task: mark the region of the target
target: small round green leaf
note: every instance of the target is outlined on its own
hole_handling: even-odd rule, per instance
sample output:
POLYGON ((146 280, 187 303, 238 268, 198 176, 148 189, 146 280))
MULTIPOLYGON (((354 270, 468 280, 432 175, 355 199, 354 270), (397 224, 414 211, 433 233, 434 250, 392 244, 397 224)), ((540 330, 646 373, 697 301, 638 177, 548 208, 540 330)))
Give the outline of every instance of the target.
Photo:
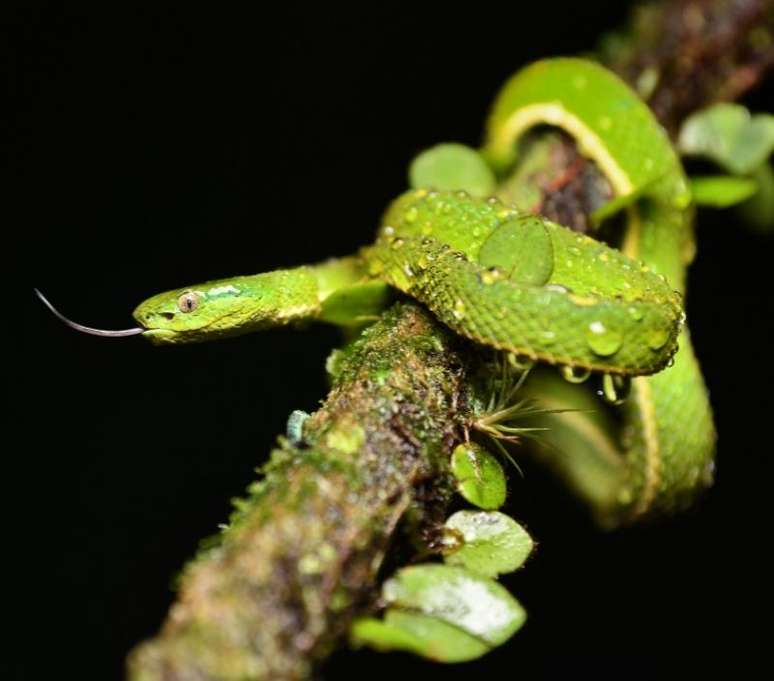
POLYGON ((412 162, 409 172, 409 180, 412 187, 417 188, 425 187, 443 191, 463 190, 474 196, 484 197, 495 193, 496 181, 492 171, 477 151, 464 145, 455 143, 446 143, 435 146, 420 153, 412 162))
POLYGON ((475 443, 466 443, 458 446, 454 449, 451 459, 451 470, 457 481, 458 491, 469 503, 487 510, 497 509, 504 503, 506 496, 506 480, 504 472, 498 460, 491 454, 475 443))
POLYGON ((449 565, 456 565, 489 577, 496 577, 500 574, 511 572, 520 567, 533 549, 534 543, 529 534, 514 520, 501 512, 469 511, 460 511, 455 513, 446 521, 445 527, 462 537, 463 542, 452 548, 443 560, 449 565))
POLYGON ((495 581, 458 567, 438 564, 425 564, 405 568, 397 572, 395 576, 385 582, 382 592, 384 599, 394 608, 413 611, 435 618, 455 627, 493 647, 503 643, 523 625, 527 615, 522 607, 506 589, 495 581))

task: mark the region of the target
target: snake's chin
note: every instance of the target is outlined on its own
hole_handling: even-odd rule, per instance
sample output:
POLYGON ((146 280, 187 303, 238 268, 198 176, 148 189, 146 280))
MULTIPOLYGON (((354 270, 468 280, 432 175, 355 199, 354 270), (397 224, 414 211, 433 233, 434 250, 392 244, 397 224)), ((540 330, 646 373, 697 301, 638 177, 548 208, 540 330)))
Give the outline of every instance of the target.
POLYGON ((177 344, 181 342, 180 334, 168 329, 155 328, 157 329, 148 329, 143 332, 142 336, 150 341, 154 345, 166 345, 177 344))

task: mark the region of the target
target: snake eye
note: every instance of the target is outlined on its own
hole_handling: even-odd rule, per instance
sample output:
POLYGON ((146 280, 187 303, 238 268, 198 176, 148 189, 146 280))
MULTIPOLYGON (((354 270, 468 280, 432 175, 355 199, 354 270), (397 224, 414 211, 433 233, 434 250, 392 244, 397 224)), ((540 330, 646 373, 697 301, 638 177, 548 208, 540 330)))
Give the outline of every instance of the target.
POLYGON ((192 312, 199 306, 200 298, 197 293, 189 291, 184 293, 178 298, 177 305, 181 312, 186 313, 192 312))

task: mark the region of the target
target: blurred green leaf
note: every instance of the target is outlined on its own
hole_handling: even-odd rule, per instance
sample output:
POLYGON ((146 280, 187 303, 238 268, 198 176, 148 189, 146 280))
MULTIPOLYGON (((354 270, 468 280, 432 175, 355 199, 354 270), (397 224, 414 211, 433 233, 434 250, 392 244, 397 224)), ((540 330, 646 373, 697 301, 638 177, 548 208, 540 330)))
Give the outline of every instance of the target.
POLYGON ((722 176, 696 176, 690 178, 691 191, 695 204, 721 208, 728 207, 742 202, 754 195, 758 187, 755 181, 748 178, 724 175, 722 176))
POLYGON ((500 507, 505 501, 507 488, 505 474, 498 460, 483 448, 475 443, 468 443, 457 446, 452 453, 451 464, 451 470, 458 482, 458 491, 469 503, 487 510, 492 510, 500 507))
POLYGON ((484 197, 494 193, 496 182, 493 172, 476 150, 458 143, 444 143, 425 150, 416 157, 411 164, 409 172, 410 185, 415 188, 425 187, 443 191, 464 190, 473 196, 484 197))
POLYGON ((459 536, 461 541, 443 558, 448 565, 456 565, 489 577, 514 571, 522 565, 534 547, 533 540, 523 527, 510 517, 497 511, 470 511, 464 510, 453 514, 445 523, 445 527, 455 536, 459 536))
POLYGON ((711 159, 733 174, 740 175, 750 173, 767 159, 774 148, 774 116, 765 113, 753 115, 743 106, 735 104, 720 103, 698 112, 687 118, 679 134, 678 147, 683 154, 702 156, 711 159))

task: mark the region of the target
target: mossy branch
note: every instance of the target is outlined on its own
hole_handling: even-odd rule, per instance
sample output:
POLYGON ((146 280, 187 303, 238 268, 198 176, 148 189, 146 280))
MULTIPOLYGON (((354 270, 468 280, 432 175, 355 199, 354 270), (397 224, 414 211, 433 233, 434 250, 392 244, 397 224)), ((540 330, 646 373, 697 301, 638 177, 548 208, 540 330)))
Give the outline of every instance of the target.
POLYGON ((416 304, 397 304, 338 358, 333 388, 322 408, 303 424, 304 441, 293 447, 282 438, 264 471, 265 475, 241 504, 216 546, 202 552, 185 570, 178 599, 158 637, 134 650, 129 661, 130 678, 139 681, 225 679, 303 679, 332 648, 355 616, 373 602, 377 575, 400 519, 410 517, 416 538, 442 521, 452 488, 448 465, 452 446, 459 441, 466 420, 470 374, 477 353, 452 335, 416 304))

